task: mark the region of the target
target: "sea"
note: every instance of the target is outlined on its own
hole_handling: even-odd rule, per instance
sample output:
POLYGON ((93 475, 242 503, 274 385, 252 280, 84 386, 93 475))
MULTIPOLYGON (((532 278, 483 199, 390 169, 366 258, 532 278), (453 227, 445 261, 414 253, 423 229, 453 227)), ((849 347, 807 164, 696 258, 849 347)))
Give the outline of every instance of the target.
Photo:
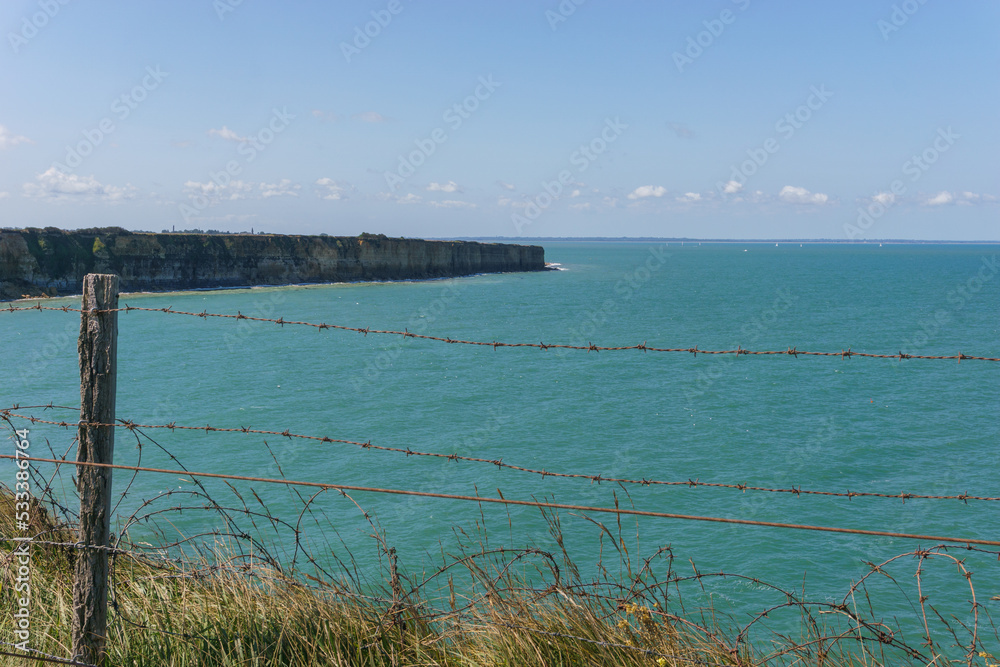
MULTIPOLYGON (((898 354, 1000 357, 1000 246, 988 245, 653 242, 545 242, 545 259, 559 270, 424 281, 292 286, 121 296, 121 305, 260 317, 372 329, 367 333, 299 325, 135 311, 119 315, 117 416, 138 424, 260 429, 277 435, 158 429, 117 432, 114 461, 121 464, 437 493, 624 508, 663 513, 1000 541, 1000 502, 801 494, 720 487, 602 482, 278 435, 285 432, 491 460, 535 470, 637 480, 713 483, 814 491, 1000 497, 1000 361, 899 359, 898 354), (374 332, 405 331, 455 340, 556 345, 836 352, 835 356, 748 355, 464 345, 374 332), (896 355, 896 359, 843 356, 847 351, 896 355)), ((928 558, 902 555, 938 546, 938 541, 563 510, 557 511, 362 491, 338 492, 254 482, 202 481, 215 503, 234 509, 232 525, 210 511, 190 475, 114 472, 116 518, 111 530, 135 541, 224 540, 236 524, 283 562, 304 562, 290 526, 300 530, 314 560, 333 571, 346 564, 378 581, 389 546, 407 573, 427 572, 478 540, 511 549, 536 548, 573 561, 583 580, 640 572, 646 557, 653 576, 713 574, 675 588, 742 624, 786 598, 778 589, 824 603, 872 604, 869 617, 903 625, 916 645, 923 630, 918 596, 965 623, 972 622, 972 597, 996 615, 1000 590, 998 554, 958 549, 928 558), (865 576, 872 600, 851 587, 865 576), (128 519, 163 510, 151 524, 128 519), (871 566, 897 557, 881 572, 871 566)), ((78 312, 0 312, 3 367, 0 406, 79 406, 78 312)), ((32 455, 74 456, 74 430, 13 419, 30 430, 32 455)), ((57 421, 77 419, 74 409, 22 408, 19 412, 57 421)), ((52 483, 72 507, 70 470, 52 483)), ((15 468, 2 460, 0 481, 12 486, 15 468)), ((534 561, 524 576, 552 577, 534 561)), ((78 306, 79 298, 56 298, 42 304, 78 306)))

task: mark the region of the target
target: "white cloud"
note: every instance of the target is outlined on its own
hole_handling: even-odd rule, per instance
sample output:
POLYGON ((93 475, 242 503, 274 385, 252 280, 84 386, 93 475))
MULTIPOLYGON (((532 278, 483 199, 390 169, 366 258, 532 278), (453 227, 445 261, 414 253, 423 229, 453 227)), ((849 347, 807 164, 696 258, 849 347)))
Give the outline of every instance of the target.
POLYGON ((570 194, 570 198, 575 198, 581 196, 581 190, 577 189, 574 189, 570 194))
POLYGON ((363 122, 372 123, 379 123, 384 122, 388 119, 377 112, 371 111, 367 111, 365 112, 357 113, 352 115, 352 118, 363 122))
POLYGON ((888 192, 879 192, 871 197, 871 202, 880 204, 887 206, 895 203, 896 197, 894 193, 888 192))
POLYGON ((259 188, 261 192, 261 196, 266 199, 275 196, 281 196, 285 195, 292 196, 298 196, 302 186, 298 184, 293 185, 289 179, 281 179, 278 183, 274 184, 260 183, 259 188))
POLYGON ((22 143, 35 143, 24 136, 11 134, 4 125, 0 125, 0 150, 6 149, 22 143))
POLYGON ((325 112, 321 110, 317 109, 313 109, 311 112, 313 116, 322 121, 327 122, 335 122, 339 120, 339 116, 331 112, 325 112))
POLYGON ((512 191, 516 189, 516 188, 513 184, 507 183, 499 180, 495 182, 498 186, 505 190, 512 191))
POLYGON ((445 200, 443 201, 428 201, 427 203, 431 206, 439 208, 476 208, 475 204, 467 202, 455 200, 445 200))
POLYGON ((135 198, 138 189, 129 184, 123 187, 100 184, 93 176, 80 176, 73 174, 66 174, 51 166, 48 170, 36 176, 37 183, 27 183, 23 185, 23 193, 25 197, 44 199, 55 201, 96 201, 117 202, 135 198))
POLYGON ((249 199, 265 199, 277 196, 298 196, 302 185, 294 184, 288 179, 282 179, 276 183, 258 183, 233 180, 223 186, 214 181, 203 182, 190 181, 184 182, 184 192, 189 198, 198 197, 203 197, 213 205, 225 201, 235 201, 249 199))
POLYGON ((806 189, 801 187, 785 185, 779 193, 779 198, 786 202, 798 204, 809 204, 822 205, 828 203, 829 198, 828 195, 821 193, 812 193, 806 189))
POLYGON ((448 183, 444 184, 433 182, 428 185, 426 189, 428 191, 439 191, 449 193, 460 192, 464 189, 453 181, 449 181, 448 183))
POLYGON ((666 189, 661 186, 646 185, 638 187, 634 191, 627 195, 628 199, 637 199, 649 197, 661 197, 666 193, 666 189))
POLYGON ((732 194, 740 192, 743 188, 742 184, 734 180, 731 180, 724 184, 723 192, 726 194, 732 194))
POLYGON ((344 195, 352 189, 350 185, 340 183, 329 178, 326 177, 318 179, 315 183, 316 194, 322 199, 329 200, 340 200, 344 198, 344 195))
POLYGON ((976 193, 969 191, 963 191, 956 194, 948 191, 942 191, 931 197, 924 199, 921 203, 928 206, 937 206, 953 204, 968 206, 996 202, 997 198, 993 195, 976 193))
POLYGON ((995 196, 987 194, 981 194, 968 191, 963 191, 956 199, 956 203, 960 205, 971 205, 983 203, 992 203, 998 201, 995 196))
POLYGON ((679 202, 688 203, 700 201, 702 198, 702 194, 691 192, 687 192, 682 197, 678 197, 675 199, 679 202))
POLYGON ((373 195, 374 198, 383 201, 387 201, 402 204, 413 204, 420 203, 424 200, 422 197, 413 193, 409 193, 401 196, 391 192, 380 192, 373 195))
POLYGON ((586 210, 592 210, 592 205, 588 202, 583 202, 579 203, 569 204, 570 209, 579 211, 586 210))
MULTIPOLYGON (((969 191, 964 191, 953 197, 956 204, 966 206, 987 203, 993 203, 997 201, 997 197, 989 194, 982 194, 969 191)), ((939 197, 949 193, 942 193, 937 196, 939 197)))
POLYGON ((954 200, 954 196, 949 192, 943 191, 932 197, 927 199, 926 199, 924 203, 931 206, 951 204, 954 200))
POLYGON ((523 209, 533 202, 526 196, 522 195, 522 197, 518 199, 508 198, 510 197, 500 196, 497 200, 497 205, 503 207, 508 207, 516 209, 523 209))
POLYGON ((253 184, 234 179, 225 185, 220 185, 213 181, 203 183, 192 181, 184 182, 184 190, 191 197, 204 197, 211 203, 217 203, 223 201, 234 201, 249 198, 255 189, 253 184))
POLYGON ((247 137, 242 137, 237 134, 226 126, 224 124, 221 129, 211 129, 207 131, 210 136, 217 136, 223 139, 236 142, 242 142, 247 141, 247 137))
POLYGON ((0 199, 4 199, 9 197, 10 195, 10 193, 5 191, 4 192, 0 192, 0 199))

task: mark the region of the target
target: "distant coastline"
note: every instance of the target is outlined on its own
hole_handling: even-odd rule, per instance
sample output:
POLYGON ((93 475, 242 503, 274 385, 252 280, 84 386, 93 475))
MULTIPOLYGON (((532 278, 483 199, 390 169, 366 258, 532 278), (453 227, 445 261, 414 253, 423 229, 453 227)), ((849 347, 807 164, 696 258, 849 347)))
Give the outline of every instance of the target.
POLYGON ((0 300, 79 294, 83 276, 90 272, 119 274, 122 292, 151 292, 368 281, 421 280, 488 273, 546 271, 543 247, 535 245, 391 238, 381 234, 364 234, 354 237, 256 234, 172 233, 130 232, 120 228, 98 228, 68 231, 55 228, 0 231, 0 300))

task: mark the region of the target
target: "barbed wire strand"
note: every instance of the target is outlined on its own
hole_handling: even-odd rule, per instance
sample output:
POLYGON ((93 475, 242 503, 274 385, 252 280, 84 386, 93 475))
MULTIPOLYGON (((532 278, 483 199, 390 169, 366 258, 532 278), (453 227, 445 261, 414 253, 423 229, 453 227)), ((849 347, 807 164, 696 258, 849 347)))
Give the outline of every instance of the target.
MULTIPOLYGON (((740 346, 734 350, 701 350, 698 346, 683 348, 662 348, 650 346, 645 343, 627 346, 600 346, 590 343, 583 345, 532 343, 509 343, 497 341, 470 341, 395 330, 383 330, 332 324, 249 316, 243 315, 240 311, 235 315, 203 312, 199 313, 176 310, 169 307, 161 309, 126 306, 114 309, 87 309, 88 314, 137 311, 157 312, 206 318, 220 318, 274 323, 280 325, 308 326, 319 330, 332 329, 357 332, 365 335, 376 334, 399 336, 455 344, 497 348, 512 348, 565 349, 600 352, 605 351, 639 350, 645 352, 666 352, 717 355, 754 355, 819 356, 849 358, 859 357, 893 359, 944 360, 959 360, 1000 361, 1000 357, 970 356, 960 352, 956 355, 913 355, 900 352, 896 354, 884 354, 855 352, 850 348, 836 352, 824 352, 804 351, 792 347, 785 350, 756 351, 744 349, 740 346)), ((43 306, 39 303, 34 306, 0 308, 0 312, 43 310, 83 313, 82 308, 43 306)))
MULTIPOLYGON (((151 553, 141 550, 129 550, 111 546, 86 544, 82 542, 62 542, 32 539, 22 540, 30 546, 50 546, 76 550, 89 550, 104 551, 114 555, 126 555, 151 561, 161 561, 165 563, 169 563, 189 565, 192 561, 180 558, 174 558, 161 554, 151 553)), ((0 535, 0 541, 9 541, 13 538, 0 535)), ((157 551, 165 550, 152 547, 157 551)))
MULTIPOLYGON (((825 532, 889 537, 953 543, 1000 546, 1000 541, 915 534, 859 529, 816 526, 810 525, 678 514, 623 508, 613 508, 549 502, 532 501, 420 491, 294 480, 256 477, 218 473, 187 471, 92 462, 68 462, 63 460, 31 457, 30 461, 47 462, 148 472, 162 474, 196 476, 200 477, 320 488, 342 491, 365 492, 488 503, 590 512, 721 523, 825 532)), ((11 455, 0 455, 1 459, 25 458, 11 455)))
MULTIPOLYGON (((245 427, 231 428, 204 426, 187 426, 174 423, 156 425, 138 424, 129 420, 120 420, 121 423, 112 424, 90 423, 93 428, 114 426, 132 431, 143 429, 159 429, 238 433, 268 435, 330 443, 347 444, 367 450, 377 450, 404 454, 408 456, 428 457, 485 464, 544 477, 585 479, 595 483, 606 482, 646 486, 661 486, 704 487, 776 493, 854 498, 867 497, 903 500, 920 499, 973 501, 1000 501, 1000 497, 980 496, 967 493, 952 495, 935 495, 904 492, 895 493, 850 491, 842 492, 803 489, 799 487, 777 488, 754 486, 744 483, 703 482, 693 479, 678 481, 669 481, 650 479, 632 479, 580 473, 568 473, 529 468, 507 463, 500 459, 489 459, 452 454, 419 451, 408 448, 401 448, 336 438, 292 433, 288 430, 280 431, 253 429, 245 427)), ((82 422, 73 422, 45 420, 18 412, 20 405, 9 409, 0 409, 0 418, 10 417, 67 428, 78 428, 82 422)))
MULTIPOLYGON (((38 650, 28 648, 29 654, 21 653, 13 653, 0 649, 0 655, 25 659, 25 660, 45 662, 56 664, 70 665, 78 667, 98 667, 90 663, 79 662, 74 660, 46 654, 38 650)), ((16 644, 0 641, 0 644, 17 648, 16 644)))

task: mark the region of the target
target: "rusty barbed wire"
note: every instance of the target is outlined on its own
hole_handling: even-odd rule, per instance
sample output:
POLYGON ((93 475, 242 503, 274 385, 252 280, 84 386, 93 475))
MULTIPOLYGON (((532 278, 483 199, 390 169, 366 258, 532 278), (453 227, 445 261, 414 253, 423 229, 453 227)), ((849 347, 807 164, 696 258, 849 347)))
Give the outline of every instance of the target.
MULTIPOLYGON (((114 555, 125 555, 140 556, 146 559, 178 563, 188 563, 184 559, 172 558, 159 554, 153 554, 142 551, 134 551, 118 547, 110 546, 88 544, 81 542, 63 542, 40 540, 30 538, 22 541, 30 546, 46 546, 61 547, 66 549, 79 550, 93 550, 104 551, 114 555)), ((14 539, 0 535, 0 541, 5 541, 14 539)), ((71 463, 66 461, 67 466, 71 463)))
MULTIPOLYGON (((662 348, 650 346, 645 343, 627 346, 599 346, 592 343, 581 345, 533 343, 511 343, 496 341, 474 341, 412 333, 407 330, 383 330, 342 325, 270 318, 247 316, 238 311, 237 315, 202 312, 200 313, 163 308, 130 307, 126 304, 123 308, 101 310, 93 309, 85 311, 91 314, 138 311, 157 312, 206 318, 220 318, 274 323, 282 326, 287 325, 308 326, 319 330, 332 329, 357 332, 365 335, 376 334, 399 336, 455 344, 497 348, 512 348, 565 349, 600 352, 605 351, 639 350, 645 352, 665 352, 716 355, 726 355, 797 356, 841 357, 842 359, 856 357, 894 359, 943 360, 958 360, 1000 361, 1000 357, 970 356, 960 352, 956 355, 913 355, 900 352, 896 354, 886 354, 855 352, 850 348, 836 352, 820 352, 799 350, 794 347, 783 350, 757 351, 744 349, 740 346, 734 350, 701 350, 698 346, 683 348, 662 348)), ((44 306, 38 304, 31 306, 0 308, 0 312, 10 312, 36 310, 47 310, 69 312, 84 312, 81 308, 44 306)))
MULTIPOLYGON (((167 469, 92 462, 68 462, 64 460, 30 457, 32 461, 118 469, 165 474, 194 476, 208 478, 310 487, 342 491, 366 492, 487 503, 625 515, 747 525, 777 528, 925 540, 933 542, 945 542, 994 546, 1000 546, 1000 540, 986 540, 975 538, 961 538, 858 529, 830 527, 718 517, 699 516, 631 509, 615 508, 511 499, 502 497, 498 498, 429 492, 404 489, 393 489, 353 485, 258 477, 196 471, 167 469)), ((11 459, 20 458, 13 455, 0 455, 0 459, 11 459)))
MULTIPOLYGON (((675 486, 693 488, 701 487, 788 494, 854 498, 868 497, 889 499, 908 500, 916 499, 974 501, 1000 501, 1000 497, 980 496, 966 493, 954 495, 934 495, 905 492, 893 493, 853 491, 840 492, 804 489, 800 487, 774 488, 738 483, 704 482, 694 479, 678 481, 668 481, 651 479, 632 479, 590 474, 557 472, 530 468, 507 463, 500 459, 489 459, 452 454, 421 451, 405 448, 377 445, 367 442, 293 433, 288 430, 280 431, 253 429, 245 427, 229 428, 207 426, 186 426, 173 423, 158 425, 139 424, 128 420, 122 420, 116 424, 89 424, 93 427, 115 427, 134 431, 142 429, 157 429, 239 433, 266 435, 351 445, 367 450, 377 450, 403 454, 409 456, 426 457, 485 464, 528 474, 536 474, 545 477, 583 479, 598 484, 604 482, 644 486, 675 486)), ((15 412, 21 406, 14 406, 10 409, 0 409, 0 418, 10 417, 66 428, 77 428, 82 422, 73 422, 46 420, 15 412)), ((57 407, 76 409, 51 405, 34 407, 57 407)))
MULTIPOLYGON (((27 661, 33 661, 75 666, 76 667, 98 667, 90 663, 79 662, 72 659, 63 658, 47 654, 37 650, 28 648, 26 653, 16 653, 0 650, 0 655, 18 658, 21 658, 27 661)), ((19 647, 15 644, 0 641, 0 645, 9 646, 16 648, 19 647)))
MULTIPOLYGON (((848 630, 839 634, 822 634, 807 642, 793 640, 789 646, 780 647, 754 664, 769 664, 771 660, 790 653, 797 653, 813 644, 828 642, 835 643, 844 639, 866 641, 860 634, 862 628, 870 633, 870 640, 902 650, 912 658, 920 659, 925 664, 933 664, 941 655, 932 660, 904 641, 901 633, 875 618, 866 621, 859 613, 853 597, 855 593, 862 593, 871 608, 871 599, 865 589, 867 579, 877 574, 886 577, 898 587, 898 583, 887 571, 887 566, 912 555, 918 559, 916 573, 919 604, 923 611, 929 598, 920 589, 921 565, 924 560, 942 556, 952 561, 957 567, 959 577, 964 579, 972 597, 970 601, 971 626, 957 621, 970 636, 970 645, 955 644, 961 648, 968 648, 967 658, 979 643, 980 607, 972 581, 972 574, 964 565, 966 559, 949 555, 948 550, 959 548, 996 556, 1000 553, 975 547, 940 544, 930 548, 921 548, 889 558, 880 563, 864 561, 870 571, 852 584, 841 599, 809 600, 798 593, 754 577, 728 572, 701 572, 691 560, 694 575, 679 576, 672 571, 673 554, 669 545, 644 559, 641 569, 630 575, 631 584, 626 591, 625 582, 603 582, 597 587, 604 588, 613 583, 625 596, 594 592, 592 586, 585 586, 584 596, 617 602, 617 609, 659 616, 683 623, 711 639, 717 636, 706 626, 702 626, 662 610, 638 607, 636 600, 648 600, 650 593, 671 588, 682 582, 696 582, 704 589, 701 580, 707 578, 734 578, 764 585, 785 600, 765 608, 740 627, 729 654, 737 656, 740 646, 749 647, 749 634, 753 627, 782 609, 798 608, 816 629, 815 619, 809 610, 814 607, 821 614, 843 615, 848 621, 848 630), (649 585, 645 579, 652 574, 651 563, 665 553, 668 561, 668 576, 664 579, 654 577, 649 585)), ((925 642, 921 644, 934 650, 925 610, 923 620, 925 642)), ((948 628, 948 621, 931 606, 939 621, 948 628)), ((949 628, 952 637, 958 642, 958 636, 949 628)), ((820 648, 820 656, 827 652, 820 648)), ((715 618, 712 610, 713 628, 715 618)))
MULTIPOLYGON (((858 609, 848 610, 848 602, 853 603, 853 592, 872 576, 886 576, 892 578, 885 570, 886 565, 907 555, 917 556, 920 561, 937 551, 957 549, 991 556, 994 561, 1000 552, 985 549, 966 543, 939 545, 928 550, 923 545, 910 553, 895 557, 880 564, 868 563, 870 572, 860 580, 852 582, 851 588, 841 601, 828 602, 808 599, 798 593, 767 584, 781 599, 753 616, 748 623, 741 622, 734 626, 731 634, 715 625, 715 608, 701 609, 701 622, 669 613, 666 605, 668 590, 686 581, 705 590, 701 582, 716 578, 738 577, 754 584, 766 583, 755 577, 747 577, 722 571, 712 572, 699 571, 693 564, 694 575, 680 576, 668 567, 667 578, 655 577, 650 580, 652 560, 665 552, 669 556, 668 564, 674 559, 668 546, 647 558, 641 570, 633 572, 630 568, 628 580, 618 581, 611 580, 588 583, 570 576, 569 583, 561 583, 558 571, 554 572, 555 582, 551 584, 523 585, 515 580, 499 581, 506 569, 499 566, 517 559, 523 554, 536 553, 535 549, 500 548, 488 549, 483 544, 480 551, 469 558, 491 558, 491 554, 500 554, 500 559, 494 568, 497 572, 497 582, 490 575, 487 589, 469 599, 469 603, 457 611, 453 603, 450 612, 444 609, 436 609, 423 600, 410 600, 409 596, 421 589, 427 589, 430 577, 421 582, 413 582, 412 590, 406 596, 407 618, 436 618, 442 622, 452 618, 468 618, 474 631, 476 622, 482 626, 504 625, 510 630, 575 641, 583 641, 595 647, 642 652, 653 657, 655 653, 667 659, 671 658, 695 664, 721 664, 686 657, 686 649, 681 648, 681 656, 669 649, 662 653, 655 651, 658 645, 650 642, 645 630, 639 612, 680 623, 730 652, 737 664, 749 665, 742 660, 743 651, 752 648, 750 633, 755 627, 759 633, 761 621, 784 610, 801 610, 805 620, 813 622, 813 613, 839 615, 843 616, 846 630, 824 628, 804 639, 790 640, 789 645, 780 644, 757 664, 769 664, 790 654, 801 660, 813 656, 812 647, 818 644, 818 653, 825 656, 831 646, 843 641, 858 643, 863 651, 867 651, 867 646, 885 646, 899 650, 924 664, 934 656, 936 660, 941 642, 930 643, 927 614, 923 617, 924 635, 929 641, 922 644, 931 648, 931 655, 925 656, 903 641, 903 637, 897 629, 884 624, 872 610, 871 620, 858 615, 858 609), (597 607, 592 608, 596 619, 608 620, 608 610, 616 609, 626 614, 635 614, 634 627, 624 634, 635 642, 606 635, 594 639, 575 633, 571 627, 562 625, 537 627, 516 616, 495 615, 498 603, 502 609, 517 611, 525 601, 539 601, 550 596, 556 601, 567 600, 577 609, 576 599, 582 604, 595 603, 597 607), (658 599, 665 604, 662 609, 646 606, 658 599), (503 607, 503 596, 510 596, 507 607, 503 607), (486 614, 474 613, 478 609, 486 614), (572 602, 565 594, 574 597, 572 602)), ((965 631, 969 636, 968 642, 956 640, 955 646, 964 649, 977 646, 980 618, 978 609, 984 605, 976 603, 974 591, 971 603, 971 623, 967 624, 960 620, 954 628, 949 627, 945 619, 938 617, 930 620, 944 622, 947 638, 954 636, 954 630, 965 631)), ((389 614, 397 602, 396 598, 360 596, 386 607, 379 615, 389 614)), ((153 632, 165 635, 184 636, 189 635, 170 632, 158 626, 141 626, 153 632)), ((918 581, 917 594, 922 610, 928 599, 919 586, 920 569, 918 561, 917 577, 918 581)), ((484 577, 490 569, 488 565, 469 566, 470 571, 484 577)), ((80 546, 70 542, 59 544, 68 548, 105 548, 91 545, 80 546)), ((202 576, 201 573, 182 572, 167 578, 202 576)), ((240 567, 223 568, 238 574, 254 575, 240 567)), ((139 551, 131 554, 138 558, 149 558, 151 554, 139 551)), ((960 573, 971 588, 971 572, 960 573)), ((276 580, 289 584, 297 584, 284 576, 278 576, 276 580)), ((457 560, 445 564, 440 571, 462 562, 457 560)), ((674 611, 680 598, 671 593, 674 611)), ((328 587, 324 582, 305 575, 320 584, 322 591, 328 587)), ((385 628, 380 623, 376 636, 381 637, 385 628)), ((335 585, 337 595, 345 595, 346 591, 335 585)), ((66 465, 76 465, 62 458, 57 461, 66 465)), ((871 664, 892 664, 884 659, 871 664)), ((184 476, 192 476, 196 474, 184 469, 184 476)), ((177 474, 182 471, 164 471, 168 474, 177 474)), ((210 567, 205 576, 211 576, 213 571, 210 567)), ((620 523, 618 539, 622 540, 620 523)), ((481 502, 485 499, 476 497, 476 501, 481 502)), ((967 561, 963 554, 960 562, 967 561)), ((680 609, 686 612, 683 602, 680 609)), ((205 506, 205 510, 217 508, 205 506)), ((437 600, 445 601, 443 595, 437 600)), ((929 607, 936 614, 938 610, 929 607)), ((679 587, 675 595, 680 595, 679 587)), ((127 618, 123 621, 132 624, 127 618)))
MULTIPOLYGON (((146 551, 141 549, 133 550, 101 545, 87 544, 80 542, 60 542, 31 539, 24 542, 32 546, 51 546, 78 551, 83 550, 104 551, 117 556, 129 556, 154 566, 159 563, 189 566, 192 570, 177 570, 175 577, 185 578, 203 578, 210 575, 204 573, 225 572, 260 575, 259 569, 251 565, 230 565, 200 561, 189 558, 175 558, 146 551)), ((340 595, 377 602, 388 603, 392 601, 388 598, 358 593, 337 588, 336 593, 340 595)), ((167 551, 176 544, 163 547, 152 547, 157 551, 167 551)), ((0 541, 12 539, 0 535, 0 541)), ((303 582, 294 582, 300 586, 307 587, 303 582)), ((195 509, 215 509, 207 506, 195 509)), ((208 533, 213 536, 218 533, 208 533)))
POLYGON ((43 405, 42 404, 36 405, 20 405, 19 403, 15 409, 42 409, 46 410, 59 409, 77 411, 81 410, 79 406, 70 406, 56 405, 51 402, 43 405))
MULTIPOLYGON (((152 551, 158 551, 162 553, 154 553, 141 549, 125 549, 118 546, 110 546, 90 544, 77 541, 73 542, 32 539, 22 541, 32 547, 59 547, 66 550, 81 551, 85 550, 94 551, 103 551, 115 556, 129 556, 140 559, 149 564, 159 563, 191 566, 197 570, 202 570, 211 572, 221 571, 248 572, 251 568, 246 565, 234 566, 201 562, 187 558, 171 557, 163 554, 172 547, 177 546, 180 542, 163 547, 152 547, 152 551)), ((209 506, 204 506, 197 508, 180 508, 183 509, 216 509, 209 506)), ((0 535, 0 541, 8 541, 13 538, 0 535)), ((189 572, 182 572, 183 576, 194 576, 189 572)), ((216 536, 221 534, 216 531, 207 534, 216 536)))

